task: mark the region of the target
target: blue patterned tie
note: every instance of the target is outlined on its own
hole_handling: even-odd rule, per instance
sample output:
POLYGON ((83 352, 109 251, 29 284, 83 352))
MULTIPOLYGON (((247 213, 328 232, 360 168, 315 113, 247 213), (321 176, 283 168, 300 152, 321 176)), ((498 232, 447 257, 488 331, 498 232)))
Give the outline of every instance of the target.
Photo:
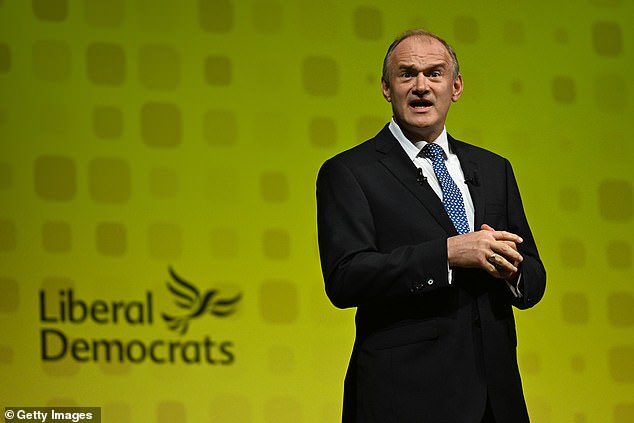
POLYGON ((445 209, 459 234, 468 233, 470 230, 467 218, 462 195, 458 187, 450 175, 444 162, 444 153, 442 147, 434 143, 427 143, 422 150, 423 155, 431 160, 434 171, 441 187, 443 197, 442 202, 445 209))

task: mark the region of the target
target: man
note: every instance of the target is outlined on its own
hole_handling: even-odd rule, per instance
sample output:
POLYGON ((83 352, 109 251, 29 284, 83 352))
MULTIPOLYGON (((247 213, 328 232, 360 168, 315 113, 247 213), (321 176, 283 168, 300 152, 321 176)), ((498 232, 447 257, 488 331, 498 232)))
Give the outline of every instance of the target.
POLYGON ((317 189, 319 244, 327 295, 336 307, 357 307, 355 343, 345 382, 343 422, 418 423, 518 423, 529 422, 517 364, 515 328, 512 305, 522 310, 533 306, 543 297, 546 277, 524 211, 512 168, 507 160, 488 151, 453 139, 444 128, 450 104, 460 98, 464 86, 454 50, 438 36, 424 31, 408 31, 391 45, 385 57, 381 85, 384 98, 392 105, 393 119, 373 138, 326 161, 318 174, 317 189))

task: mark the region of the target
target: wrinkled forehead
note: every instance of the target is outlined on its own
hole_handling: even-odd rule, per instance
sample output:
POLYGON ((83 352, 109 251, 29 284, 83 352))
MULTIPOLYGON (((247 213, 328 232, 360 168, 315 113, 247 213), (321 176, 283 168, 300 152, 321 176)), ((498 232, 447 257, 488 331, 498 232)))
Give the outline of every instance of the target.
POLYGON ((393 51, 391 57, 392 64, 395 65, 403 61, 440 61, 451 64, 451 56, 443 44, 439 41, 432 37, 426 36, 412 36, 402 41, 393 51))

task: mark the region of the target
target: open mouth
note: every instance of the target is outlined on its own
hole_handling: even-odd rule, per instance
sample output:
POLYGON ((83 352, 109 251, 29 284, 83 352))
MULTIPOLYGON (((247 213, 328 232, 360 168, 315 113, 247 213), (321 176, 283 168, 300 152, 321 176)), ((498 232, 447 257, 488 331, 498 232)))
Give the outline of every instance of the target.
POLYGON ((432 102, 427 100, 421 99, 417 100, 415 100, 410 102, 410 107, 411 107, 415 109, 424 109, 432 106, 433 104, 432 102))

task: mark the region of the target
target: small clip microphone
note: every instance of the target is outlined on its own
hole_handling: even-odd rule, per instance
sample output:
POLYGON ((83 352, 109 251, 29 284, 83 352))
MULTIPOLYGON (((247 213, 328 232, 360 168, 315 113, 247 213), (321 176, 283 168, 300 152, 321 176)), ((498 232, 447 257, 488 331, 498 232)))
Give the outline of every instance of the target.
POLYGON ((418 168, 418 172, 417 181, 420 185, 423 185, 425 181, 426 183, 427 178, 424 176, 421 168, 418 168))
POLYGON ((465 178, 465 182, 466 184, 470 184, 474 186, 479 186, 479 181, 478 172, 475 170, 474 170, 472 175, 470 176, 466 176, 465 178))

